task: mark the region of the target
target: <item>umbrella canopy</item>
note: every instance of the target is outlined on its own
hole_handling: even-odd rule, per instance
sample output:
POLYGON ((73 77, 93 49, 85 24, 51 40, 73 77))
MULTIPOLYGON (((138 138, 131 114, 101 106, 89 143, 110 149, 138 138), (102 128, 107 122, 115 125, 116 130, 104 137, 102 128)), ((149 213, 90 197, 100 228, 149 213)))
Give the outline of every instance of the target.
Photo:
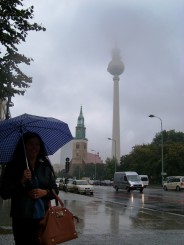
POLYGON ((25 114, 6 120, 0 122, 0 163, 5 163, 11 160, 12 157, 17 144, 22 134, 29 132, 33 132, 38 134, 41 138, 44 143, 47 156, 53 154, 64 145, 73 139, 72 135, 67 124, 57 119, 49 117, 44 117, 26 114, 25 114))

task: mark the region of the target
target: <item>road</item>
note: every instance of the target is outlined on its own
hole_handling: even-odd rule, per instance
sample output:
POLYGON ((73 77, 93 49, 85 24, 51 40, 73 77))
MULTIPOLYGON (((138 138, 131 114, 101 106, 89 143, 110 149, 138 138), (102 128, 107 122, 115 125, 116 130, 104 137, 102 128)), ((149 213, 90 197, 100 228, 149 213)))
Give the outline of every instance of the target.
MULTIPOLYGON (((60 191, 60 196, 64 202, 66 207, 70 209, 73 213, 79 217, 80 221, 77 227, 79 238, 77 239, 63 244, 70 245, 87 245, 85 244, 94 245, 114 245, 112 244, 120 245, 125 244, 148 245, 171 245, 175 244, 180 245, 184 245, 184 192, 180 192, 170 191, 166 192, 161 189, 153 189, 149 188, 145 189, 143 195, 136 191, 129 193, 123 191, 115 192, 112 187, 104 187, 96 186, 94 196, 86 196, 77 194, 67 193, 60 191)), ((0 245, 8 245, 13 243, 5 241, 6 235, 2 243, 0 239, 0 245)))
POLYGON ((181 192, 171 191, 165 191, 161 188, 156 189, 150 188, 145 188, 143 193, 141 194, 137 191, 133 191, 129 193, 125 192, 127 191, 120 190, 116 193, 113 188, 108 188, 100 187, 102 188, 97 188, 95 192, 95 197, 99 198, 97 199, 107 200, 110 202, 116 203, 120 203, 129 206, 133 206, 140 209, 148 209, 158 211, 162 211, 174 214, 184 215, 184 192, 180 191, 181 192))

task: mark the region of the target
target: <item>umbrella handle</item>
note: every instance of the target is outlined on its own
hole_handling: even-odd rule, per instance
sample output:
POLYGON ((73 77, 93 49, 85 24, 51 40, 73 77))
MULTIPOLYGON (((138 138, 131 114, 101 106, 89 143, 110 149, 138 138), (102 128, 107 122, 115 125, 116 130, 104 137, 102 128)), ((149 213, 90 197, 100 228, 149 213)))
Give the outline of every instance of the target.
POLYGON ((21 135, 22 139, 22 140, 24 151, 26 162, 26 166, 28 170, 29 168, 29 167, 27 158, 25 146, 24 142, 23 135, 21 135))

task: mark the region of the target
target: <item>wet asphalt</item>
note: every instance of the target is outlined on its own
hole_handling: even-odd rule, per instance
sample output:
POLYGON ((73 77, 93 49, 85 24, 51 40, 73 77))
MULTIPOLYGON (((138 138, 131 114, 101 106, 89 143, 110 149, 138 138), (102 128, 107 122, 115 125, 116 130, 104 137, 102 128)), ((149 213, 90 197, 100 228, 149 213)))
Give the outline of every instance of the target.
MULTIPOLYGON (((182 215, 180 215, 152 210, 140 208, 140 207, 131 205, 130 203, 119 203, 113 200, 111 202, 98 194, 102 191, 109 193, 107 187, 99 188, 97 187, 95 196, 87 196, 71 193, 67 193, 60 191, 60 196, 64 202, 66 207, 79 217, 79 223, 75 225, 78 233, 78 238, 68 242, 62 243, 67 245, 72 244, 79 245, 120 245, 124 244, 127 245, 131 244, 140 245, 174 245, 172 244, 180 245, 184 245, 184 220, 182 215)), ((0 235, 0 245, 14 245, 12 233, 7 235, 0 235)), ((119 196, 124 195, 124 193, 120 193, 119 196)), ((131 196, 136 197, 137 193, 131 196)), ((110 194, 114 194, 110 190, 110 194)), ((0 213, 1 218, 2 213, 0 213)))

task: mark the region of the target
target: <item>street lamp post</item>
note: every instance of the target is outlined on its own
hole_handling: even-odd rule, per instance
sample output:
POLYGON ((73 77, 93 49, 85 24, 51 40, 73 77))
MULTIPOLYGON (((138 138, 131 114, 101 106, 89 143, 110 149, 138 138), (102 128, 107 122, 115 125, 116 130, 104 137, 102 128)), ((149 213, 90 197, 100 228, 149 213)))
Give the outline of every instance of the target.
POLYGON ((154 117, 160 120, 161 124, 161 159, 162 167, 161 171, 162 179, 162 183, 163 185, 164 176, 163 178, 164 174, 164 166, 163 151, 163 134, 162 119, 161 118, 151 114, 151 115, 148 116, 151 118, 153 118, 154 117))
POLYGON ((96 151, 92 149, 92 150, 90 151, 95 152, 95 177, 94 175, 96 181, 96 156, 97 152, 96 151))
POLYGON ((106 139, 110 140, 114 142, 115 150, 115 157, 114 155, 115 161, 115 173, 116 171, 116 166, 117 162, 116 149, 116 140, 112 138, 108 138, 106 139))

